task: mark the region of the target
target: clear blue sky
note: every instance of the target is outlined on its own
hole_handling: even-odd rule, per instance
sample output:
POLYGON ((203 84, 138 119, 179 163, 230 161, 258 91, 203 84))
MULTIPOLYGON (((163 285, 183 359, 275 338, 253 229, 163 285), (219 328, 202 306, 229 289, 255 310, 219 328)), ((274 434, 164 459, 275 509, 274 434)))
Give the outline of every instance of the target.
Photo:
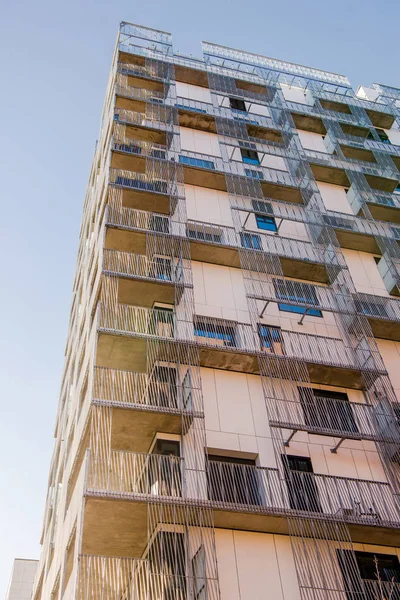
POLYGON ((0 422, 0 598, 4 597, 13 557, 39 557, 39 538, 45 498, 49 463, 53 445, 52 435, 57 405, 82 205, 118 23, 125 20, 172 32, 176 51, 200 56, 202 39, 348 75, 354 87, 376 81, 400 87, 398 39, 400 16, 400 1, 338 0, 334 2, 305 0, 243 0, 203 0, 197 3, 179 0, 157 0, 137 3, 124 0, 15 0, 2 3, 0 22, 0 54, 1 72, 0 117, 1 122, 0 167, 2 171, 1 250, 2 273, 0 355, 2 406, 0 422))

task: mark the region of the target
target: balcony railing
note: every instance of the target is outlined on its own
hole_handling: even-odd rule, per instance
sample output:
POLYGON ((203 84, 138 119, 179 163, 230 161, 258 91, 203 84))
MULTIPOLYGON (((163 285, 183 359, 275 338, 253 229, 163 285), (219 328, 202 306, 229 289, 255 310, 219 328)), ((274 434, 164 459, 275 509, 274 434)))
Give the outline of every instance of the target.
POLYGON ((111 146, 114 151, 126 153, 144 157, 163 159, 166 159, 167 153, 167 149, 165 145, 157 144, 140 140, 122 139, 114 137, 112 141, 111 146))
POLYGON ((166 367, 161 365, 155 368, 152 374, 99 367, 95 368, 93 396, 94 401, 109 405, 147 410, 159 410, 163 412, 177 413, 199 411, 201 406, 201 395, 199 386, 196 386, 189 370, 182 377, 182 382, 178 378, 178 371, 170 366, 166 367))
POLYGON ((131 253, 108 249, 105 249, 103 256, 103 270, 108 273, 117 274, 127 277, 156 280, 161 283, 167 283, 185 285, 190 285, 191 279, 191 270, 185 265, 183 260, 162 255, 149 258, 145 255, 131 253))
POLYGON ((184 459, 180 457, 116 451, 111 451, 109 460, 92 460, 89 471, 87 490, 90 495, 113 496, 138 500, 147 500, 151 497, 163 498, 167 502, 181 503, 185 501, 201 502, 205 506, 210 505, 215 508, 264 514, 297 515, 343 520, 359 524, 400 528, 400 515, 398 507, 388 484, 381 482, 287 470, 282 474, 278 469, 211 460, 204 469, 186 471, 184 459))
POLYGON ((164 195, 170 195, 177 194, 177 186, 175 182, 167 179, 166 174, 165 177, 148 175, 144 173, 115 169, 110 169, 110 183, 124 188, 164 195))
POLYGON ((346 369, 377 371, 384 371, 384 367, 379 355, 371 351, 366 340, 362 339, 354 349, 346 346, 342 339, 283 330, 270 326, 264 326, 260 323, 257 333, 250 324, 200 316, 196 317, 195 323, 179 319, 174 312, 160 309, 152 309, 122 304, 117 304, 116 308, 109 308, 99 303, 99 329, 104 332, 141 337, 151 337, 162 340, 174 340, 182 343, 195 343, 205 347, 217 348, 221 350, 243 354, 247 353, 273 356, 277 358, 301 360, 311 364, 323 364, 346 369))
POLYGON ((114 108, 114 121, 136 126, 155 129, 163 131, 170 131, 173 121, 173 112, 167 107, 156 104, 152 104, 150 105, 146 105, 146 112, 140 112, 119 108, 114 108))
POLYGON ((116 95, 122 96, 136 100, 144 102, 150 102, 154 100, 156 102, 160 102, 164 100, 164 95, 160 92, 153 90, 149 90, 142 88, 138 88, 134 86, 124 85, 126 84, 119 77, 115 86, 115 91, 116 95))
MULTIPOLYGON (((355 439, 386 440, 392 442, 396 424, 394 418, 384 412, 382 407, 375 407, 369 404, 356 402, 328 397, 322 395, 314 396, 311 390, 304 388, 297 398, 293 394, 290 399, 286 398, 276 398, 269 401, 270 409, 270 423, 274 426, 317 433, 344 438, 355 439)), ((400 427, 398 437, 400 445, 400 427)))
POLYGON ((148 558, 137 559, 126 557, 115 557, 96 555, 79 555, 79 569, 76 600, 177 600, 202 599, 216 600, 220 597, 216 578, 210 577, 206 565, 208 561, 205 555, 203 545, 198 549, 194 548, 194 555, 192 559, 185 560, 185 551, 179 543, 180 533, 166 533, 165 535, 176 536, 176 544, 164 543, 162 551, 157 541, 157 536, 153 545, 148 549, 148 558), (195 562, 196 555, 200 557, 201 561, 195 562))

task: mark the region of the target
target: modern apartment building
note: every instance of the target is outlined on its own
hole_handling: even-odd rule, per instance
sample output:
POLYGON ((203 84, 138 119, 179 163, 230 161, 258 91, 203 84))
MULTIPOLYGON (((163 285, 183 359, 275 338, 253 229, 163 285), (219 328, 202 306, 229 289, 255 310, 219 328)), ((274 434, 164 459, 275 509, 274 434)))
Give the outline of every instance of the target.
POLYGON ((126 600, 387 600, 400 598, 400 403, 400 90, 376 84, 353 91, 347 77, 203 42, 203 60, 174 54, 170 34, 123 22, 120 27, 84 207, 74 289, 42 536, 42 550, 33 599, 126 600))
POLYGON ((13 566, 8 589, 7 591, 6 600, 31 600, 32 596, 32 590, 36 573, 38 562, 37 560, 25 559, 16 558, 13 563, 13 566))

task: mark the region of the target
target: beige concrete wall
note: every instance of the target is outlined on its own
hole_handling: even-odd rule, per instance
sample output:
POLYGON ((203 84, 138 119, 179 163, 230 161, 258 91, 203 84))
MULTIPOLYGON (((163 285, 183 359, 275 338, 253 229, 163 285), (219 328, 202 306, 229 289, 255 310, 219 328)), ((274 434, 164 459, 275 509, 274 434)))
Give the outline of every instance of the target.
POLYGON ((219 157, 221 156, 218 136, 215 134, 183 127, 180 128, 181 140, 181 149, 204 154, 219 157))
POLYGON ((392 144, 398 146, 400 145, 400 130, 396 128, 392 127, 394 128, 384 130, 386 133, 391 143, 392 144))
POLYGON ((218 265, 193 261, 192 265, 196 313, 202 315, 245 322, 249 322, 249 318, 247 300, 245 294, 243 278, 241 270, 218 265))
POLYGON ((186 206, 188 219, 228 226, 233 226, 232 214, 230 206, 228 193, 223 191, 219 191, 201 187, 185 184, 186 206))
POLYGON ((398 400, 400 403, 400 342, 396 342, 388 340, 378 339, 376 341, 384 362, 386 368, 389 374, 390 379, 398 400))
POLYGON ((215 534, 220 587, 221 593, 221 600, 265 600, 265 598, 274 598, 274 600, 300 600, 300 595, 292 552, 289 537, 249 532, 217 529, 215 534))
POLYGON ((285 84, 281 84, 281 88, 285 99, 288 101, 307 105, 311 106, 314 104, 314 100, 310 92, 298 87, 293 86, 289 86, 285 84))
MULTIPOLYGON (((251 375, 205 368, 201 368, 201 374, 206 424, 207 444, 209 451, 227 452, 233 455, 240 453, 256 459, 257 464, 262 467, 277 467, 268 420, 268 412, 262 387, 261 378, 257 375, 251 375)), ((375 444, 369 441, 345 440, 336 455, 331 452, 338 440, 332 437, 315 435, 298 431, 290 443, 287 453, 311 458, 315 473, 343 477, 348 477, 378 481, 386 481, 386 479, 375 444)), ((315 384, 312 388, 346 392, 351 402, 365 402, 362 391, 315 384)), ((290 398, 295 392, 296 385, 292 386, 287 382, 271 381, 271 385, 278 384, 284 386, 283 394, 290 398)), ((299 386, 307 385, 299 382, 299 386)))
POLYGON ((324 140, 322 135, 317 133, 301 130, 297 130, 303 148, 313 150, 320 152, 327 153, 327 150, 325 145, 324 140))
POLYGON ((190 84, 178 81, 176 81, 176 94, 181 97, 208 103, 212 102, 211 98, 210 89, 190 84))
POLYGON ((388 297, 389 295, 374 259, 374 255, 364 252, 347 249, 343 249, 342 251, 350 272, 354 284, 357 291, 361 293, 366 293, 388 297))
MULTIPOLYGON (((289 536, 285 536, 223 529, 216 529, 215 533, 221 600, 265 600, 265 598, 274 598, 274 600, 300 600, 300 593, 293 553, 289 536)), ((394 555, 400 558, 400 549, 395 547, 361 544, 354 544, 354 549, 365 552, 373 552, 394 555)), ((341 577, 339 567, 332 565, 338 576, 341 577)), ((321 542, 321 551, 326 542, 321 542)), ((326 577, 331 577, 331 570, 326 577)))
POLYGON ((344 186, 335 185, 323 182, 317 181, 317 184, 324 204, 327 210, 354 215, 354 213, 348 201, 344 186))

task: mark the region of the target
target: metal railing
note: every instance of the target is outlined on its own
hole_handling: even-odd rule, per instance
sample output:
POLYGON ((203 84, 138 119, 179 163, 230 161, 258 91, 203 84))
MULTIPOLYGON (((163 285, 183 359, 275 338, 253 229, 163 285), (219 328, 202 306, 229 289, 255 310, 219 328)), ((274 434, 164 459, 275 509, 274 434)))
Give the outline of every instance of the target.
POLYGON ((166 283, 186 285, 191 285, 191 269, 186 265, 184 260, 169 256, 157 255, 150 258, 145 255, 137 254, 109 249, 105 249, 103 256, 103 270, 108 273, 117 274, 127 277, 156 280, 161 283, 166 283))
POLYGON ((140 112, 119 108, 114 108, 114 121, 136 126, 164 131, 172 131, 173 118, 173 114, 170 108, 156 104, 148 104, 146 107, 146 112, 140 112))
POLYGON ((273 326, 258 324, 259 330, 255 333, 251 324, 228 321, 215 318, 199 316, 195 317, 195 322, 180 319, 175 312, 159 309, 152 309, 118 303, 114 309, 99 303, 99 317, 98 326, 100 331, 138 337, 150 337, 186 343, 194 343, 207 347, 212 347, 231 352, 270 355, 277 358, 302 360, 310 364, 323 364, 348 369, 375 371, 383 371, 384 367, 379 355, 371 351, 365 340, 361 339, 355 348, 348 347, 342 339, 283 330, 273 326))
MULTIPOLYGON (((316 397, 310 388, 300 388, 298 396, 294 394, 287 398, 276 398, 270 402, 270 425, 322 434, 352 439, 364 439, 379 440, 388 439, 389 443, 393 441, 393 433, 395 425, 394 418, 389 416, 380 405, 375 407, 369 404, 356 402, 351 402, 347 400, 323 396, 323 391, 316 397)), ((400 443, 400 427, 399 429, 399 445, 400 443)))
POLYGON ((118 169, 110 169, 110 183, 116 185, 129 189, 131 188, 137 190, 166 195, 171 195, 177 192, 177 188, 176 183, 168 179, 165 173, 165 178, 154 175, 144 173, 129 171, 118 169))
POLYGON ((208 502, 215 508, 266 514, 296 514, 351 522, 366 525, 400 527, 400 513, 388 483, 326 475, 286 469, 282 473, 277 469, 240 464, 218 460, 209 460, 206 470, 185 471, 184 459, 178 456, 137 453, 111 450, 108 460, 91 460, 86 492, 92 495, 115 496, 140 500, 147 500, 153 496, 163 498, 167 502, 199 501, 208 502))
POLYGON ((179 373, 169 363, 168 367, 157 365, 151 374, 100 367, 95 367, 93 397, 94 401, 107 405, 115 405, 121 407, 149 410, 159 410, 163 412, 176 413, 197 411, 201 405, 201 397, 199 389, 193 383, 189 370, 181 377, 183 381, 179 382, 179 373))

